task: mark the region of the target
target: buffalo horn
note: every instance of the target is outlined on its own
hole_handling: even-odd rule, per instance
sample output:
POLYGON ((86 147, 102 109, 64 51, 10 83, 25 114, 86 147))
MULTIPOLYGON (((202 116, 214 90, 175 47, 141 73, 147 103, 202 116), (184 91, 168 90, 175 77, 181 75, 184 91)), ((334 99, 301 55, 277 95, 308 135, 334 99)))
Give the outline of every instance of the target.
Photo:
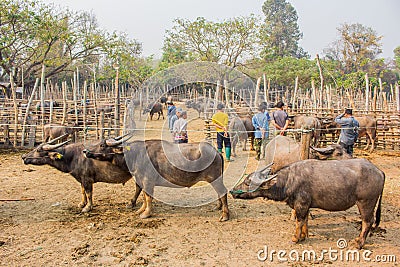
POLYGON ((310 146, 311 149, 325 155, 327 154, 331 154, 335 149, 335 148, 330 146, 325 148, 316 148, 312 146, 310 146))
POLYGON ((264 180, 262 181, 265 182, 269 181, 275 178, 276 176, 277 178, 277 174, 269 176, 266 176, 268 177, 264 180))
POLYGON ((115 139, 113 138, 106 140, 106 145, 109 146, 117 146, 125 142, 130 139, 133 135, 132 132, 127 134, 126 134, 122 136, 116 137, 115 139))
POLYGON ((72 140, 70 139, 62 143, 53 145, 47 144, 43 145, 42 148, 43 150, 47 151, 56 149, 66 144, 72 140))
POLYGON ((59 140, 64 138, 68 136, 70 134, 68 133, 65 134, 60 136, 47 142, 47 144, 52 144, 59 140))

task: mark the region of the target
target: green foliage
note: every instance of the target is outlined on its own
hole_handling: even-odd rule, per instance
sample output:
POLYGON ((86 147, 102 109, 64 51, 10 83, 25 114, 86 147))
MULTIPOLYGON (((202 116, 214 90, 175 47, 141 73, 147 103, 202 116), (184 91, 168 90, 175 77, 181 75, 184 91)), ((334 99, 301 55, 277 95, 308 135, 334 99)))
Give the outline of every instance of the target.
POLYGON ((306 59, 305 58, 299 59, 292 57, 283 57, 272 62, 266 65, 264 70, 266 75, 271 81, 271 85, 275 86, 294 87, 296 77, 299 77, 299 86, 303 88, 309 88, 311 84, 311 79, 318 80, 318 71, 315 61, 306 59))
POLYGON ((302 34, 299 29, 297 22, 298 18, 296 11, 292 5, 284 0, 268 0, 263 3, 262 9, 265 16, 265 23, 261 29, 260 39, 263 47, 263 56, 267 61, 271 61, 277 59, 287 56, 290 56, 299 58, 309 56, 298 45, 299 40, 302 38, 302 34))
POLYGON ((166 32, 166 37, 164 41, 162 65, 162 68, 187 61, 207 61, 221 63, 235 68, 257 52, 258 19, 252 15, 247 17, 238 17, 219 22, 208 21, 204 18, 200 17, 193 21, 182 19, 175 19, 173 28, 166 32))
POLYGON ((46 65, 46 78, 55 77, 70 80, 73 71, 77 68, 82 72, 80 77, 88 78, 89 73, 97 71, 99 79, 110 79, 116 72, 110 70, 110 66, 116 63, 120 65, 121 81, 136 84, 148 76, 152 70, 146 59, 140 59, 141 49, 141 44, 135 40, 130 40, 126 34, 108 33, 100 29, 93 14, 85 12, 75 12, 61 9, 52 5, 45 5, 39 1, 29 0, 5 0, 1 2, 0 15, 0 68, 3 70, 0 79, 6 79, 14 72, 14 80, 18 87, 22 82, 21 77, 22 68, 24 72, 26 86, 32 85, 36 77, 40 77, 41 65, 46 65))
POLYGON ((394 52, 394 58, 397 69, 397 71, 399 71, 400 73, 400 46, 399 46, 395 48, 393 52, 394 52))
POLYGON ((371 28, 358 23, 352 24, 345 24, 338 28, 338 32, 340 36, 340 39, 330 45, 330 46, 325 52, 328 58, 342 62, 341 68, 344 74, 353 73, 351 72, 369 71, 370 67, 375 64, 379 64, 380 63, 375 61, 378 54, 382 52, 381 48, 382 46, 381 42, 382 36, 378 36, 376 32, 371 28))

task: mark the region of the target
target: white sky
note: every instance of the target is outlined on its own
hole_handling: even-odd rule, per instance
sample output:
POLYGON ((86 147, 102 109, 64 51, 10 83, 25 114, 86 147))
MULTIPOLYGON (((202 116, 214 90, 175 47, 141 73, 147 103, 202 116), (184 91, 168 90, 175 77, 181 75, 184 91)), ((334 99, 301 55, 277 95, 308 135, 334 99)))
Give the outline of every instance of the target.
MULTIPOLYGON (((141 0, 42 0, 46 3, 52 3, 78 11, 80 10, 91 11, 97 16, 100 27, 110 31, 115 30, 125 32, 132 38, 137 40, 143 44, 143 52, 144 56, 154 55, 160 58, 165 31, 172 28, 174 18, 184 18, 193 20, 199 17, 204 17, 209 20, 218 21, 237 16, 246 16, 250 14, 262 15, 262 4, 266 0, 141 0)), ((327 47, 330 43, 338 39, 337 28, 344 23, 360 23, 371 28, 376 31, 378 35, 382 35, 383 52, 379 57, 394 58, 393 49, 400 45, 400 0, 288 0, 294 7, 298 13, 300 30, 303 34, 303 39, 299 44, 314 58, 316 53, 322 54, 323 49, 327 47)))

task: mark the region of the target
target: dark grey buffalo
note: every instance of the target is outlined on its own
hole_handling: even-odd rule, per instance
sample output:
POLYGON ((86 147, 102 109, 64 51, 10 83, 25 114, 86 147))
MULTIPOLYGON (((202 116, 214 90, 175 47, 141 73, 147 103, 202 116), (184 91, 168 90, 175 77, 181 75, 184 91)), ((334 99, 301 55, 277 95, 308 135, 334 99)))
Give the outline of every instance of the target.
POLYGON ((136 179, 136 183, 143 189, 145 201, 142 206, 137 212, 141 218, 146 218, 151 216, 152 210, 152 198, 155 186, 174 187, 190 187, 201 181, 205 181, 211 184, 217 193, 219 198, 218 208, 222 208, 222 215, 219 221, 225 221, 229 219, 229 213, 227 201, 227 190, 223 183, 223 159, 213 146, 206 142, 183 144, 176 144, 161 140, 157 140, 135 141, 122 147, 115 144, 107 140, 89 148, 85 152, 87 157, 96 159, 100 161, 107 161, 123 169, 129 168, 132 174, 136 179), (126 164, 125 157, 129 165, 126 164))
POLYGON ((44 142, 49 142, 47 141, 52 140, 61 136, 65 136, 64 137, 61 141, 66 141, 68 137, 68 136, 72 136, 75 132, 79 131, 77 124, 73 124, 70 126, 64 126, 66 125, 51 123, 53 124, 48 124, 44 125, 44 142))
POLYGON ((200 118, 202 112, 204 114, 210 110, 214 107, 214 100, 210 100, 206 98, 200 98, 196 100, 189 100, 185 102, 185 106, 188 108, 191 108, 197 111, 198 113, 198 117, 200 118))
MULTIPOLYGON (((82 200, 79 204, 79 207, 82 208, 82 212, 89 212, 93 206, 92 196, 93 188, 93 184, 98 182, 113 183, 120 183, 124 184, 132 178, 131 174, 127 171, 120 168, 120 167, 105 161, 98 161, 88 158, 83 154, 84 146, 83 144, 77 143, 65 145, 68 141, 55 145, 50 145, 56 140, 52 140, 51 142, 42 144, 30 152, 22 156, 22 158, 25 164, 40 165, 49 165, 57 169, 62 172, 71 174, 81 185, 82 196, 82 200)), ((137 195, 132 202, 136 201, 137 195)))
POLYGON ((147 108, 143 110, 143 115, 147 113, 150 113, 150 119, 152 120, 154 114, 158 113, 158 116, 157 121, 158 119, 159 121, 161 114, 164 120, 163 108, 161 103, 157 102, 155 103, 153 103, 149 104, 147 108))
POLYGON ((374 221, 374 208, 379 200, 376 212, 375 229, 380 224, 382 194, 385 180, 385 174, 369 161, 365 159, 350 159, 348 160, 333 160, 329 161, 307 160, 296 162, 281 170, 272 176, 268 176, 271 170, 269 166, 261 170, 248 175, 242 183, 236 186, 231 192, 233 198, 250 199, 262 197, 277 201, 285 201, 296 213, 296 231, 291 241, 297 242, 305 239, 308 235, 308 214, 310 208, 318 208, 329 211, 345 211, 356 204, 361 214, 362 224, 361 234, 356 239, 358 248, 362 248, 374 221))
POLYGON ((235 157, 236 155, 236 147, 239 141, 243 141, 243 151, 247 150, 246 149, 246 143, 249 137, 250 139, 251 137, 250 149, 253 150, 254 134, 255 129, 252 123, 252 120, 250 116, 245 116, 243 117, 234 117, 231 121, 229 125, 229 130, 231 139, 232 147, 232 152, 235 157))

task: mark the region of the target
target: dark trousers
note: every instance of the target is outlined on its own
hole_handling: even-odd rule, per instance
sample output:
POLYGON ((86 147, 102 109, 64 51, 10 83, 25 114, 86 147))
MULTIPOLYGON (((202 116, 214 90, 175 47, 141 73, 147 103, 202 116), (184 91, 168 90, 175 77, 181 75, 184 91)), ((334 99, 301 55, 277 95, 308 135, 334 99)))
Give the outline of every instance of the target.
POLYGON ((188 139, 181 139, 173 141, 178 144, 181 143, 188 143, 188 139))
POLYGON ((340 142, 341 147, 343 147, 348 154, 352 156, 353 154, 353 146, 355 145, 348 145, 342 142, 340 142))
POLYGON ((229 135, 228 133, 227 137, 224 136, 224 132, 217 132, 217 147, 218 149, 222 149, 224 144, 225 148, 230 148, 231 146, 231 144, 229 135))

